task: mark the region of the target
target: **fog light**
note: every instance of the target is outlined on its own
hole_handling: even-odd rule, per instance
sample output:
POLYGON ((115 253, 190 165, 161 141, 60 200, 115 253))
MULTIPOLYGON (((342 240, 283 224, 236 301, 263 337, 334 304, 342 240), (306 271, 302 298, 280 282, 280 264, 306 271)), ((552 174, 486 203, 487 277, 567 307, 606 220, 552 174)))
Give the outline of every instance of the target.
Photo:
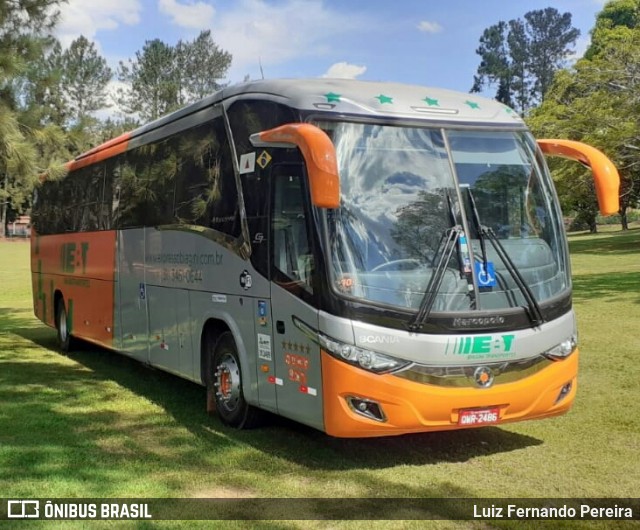
POLYGON ((346 400, 351 410, 357 414, 376 421, 382 422, 386 422, 386 417, 380 404, 372 400, 352 396, 348 396, 346 400))
POLYGON ((562 387, 559 393, 555 402, 556 404, 563 400, 570 392, 572 388, 572 382, 569 382, 562 387))

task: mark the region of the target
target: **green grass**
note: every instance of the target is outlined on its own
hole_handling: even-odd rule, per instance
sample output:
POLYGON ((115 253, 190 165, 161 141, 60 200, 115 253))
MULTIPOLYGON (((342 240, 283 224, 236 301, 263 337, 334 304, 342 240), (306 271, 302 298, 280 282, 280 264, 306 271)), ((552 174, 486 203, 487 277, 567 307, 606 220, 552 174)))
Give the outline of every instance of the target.
MULTIPOLYGON (((270 426, 252 431, 232 431, 204 413, 205 389, 162 372, 151 370, 124 357, 88 346, 65 356, 55 349, 55 332, 33 318, 28 264, 29 246, 24 243, 0 243, 0 492, 2 497, 385 497, 638 497, 640 489, 640 332, 640 230, 570 237, 575 291, 574 302, 579 321, 581 358, 578 398, 572 412, 559 418, 471 430, 380 439, 341 440, 284 420, 276 420, 270 426)), ((459 524, 471 528, 536 528, 540 523, 493 522, 480 525, 473 522, 459 524)), ((267 527, 324 527, 319 523, 280 522, 267 527)), ((422 523, 388 522, 381 526, 419 528, 422 523)), ((370 528, 371 522, 340 523, 341 528, 370 528)), ((610 528, 615 524, 590 523, 593 527, 610 528)), ((441 515, 456 516, 443 506, 441 515)), ((439 522, 437 526, 447 528, 455 523, 439 522)), ((562 527, 585 526, 576 522, 562 527)))

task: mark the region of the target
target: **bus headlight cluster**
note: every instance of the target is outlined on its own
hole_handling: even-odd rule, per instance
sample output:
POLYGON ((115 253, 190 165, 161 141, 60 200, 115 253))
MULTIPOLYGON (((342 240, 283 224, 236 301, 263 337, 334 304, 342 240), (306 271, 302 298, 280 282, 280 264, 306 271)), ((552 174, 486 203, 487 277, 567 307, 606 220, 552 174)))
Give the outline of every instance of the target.
POLYGON ((340 360, 374 373, 380 374, 387 373, 399 370, 411 364, 411 361, 400 360, 393 357, 366 349, 360 348, 337 340, 325 335, 294 316, 292 319, 295 326, 297 327, 312 340, 321 346, 327 353, 340 360))
POLYGON ((569 338, 563 341, 559 344, 543 353, 544 356, 552 360, 560 360, 565 358, 572 354, 575 350, 577 346, 577 336, 574 334, 569 338))
POLYGON ((390 356, 344 343, 328 337, 321 333, 318 333, 319 344, 329 353, 338 359, 372 372, 377 373, 385 373, 395 371, 408 365, 410 362, 397 359, 390 356))

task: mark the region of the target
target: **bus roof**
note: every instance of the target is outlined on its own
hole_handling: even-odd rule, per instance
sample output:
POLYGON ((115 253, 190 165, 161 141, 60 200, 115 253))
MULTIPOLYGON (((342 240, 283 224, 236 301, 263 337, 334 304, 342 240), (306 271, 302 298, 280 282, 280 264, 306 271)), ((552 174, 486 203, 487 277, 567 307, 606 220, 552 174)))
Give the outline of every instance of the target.
POLYGON ((272 94, 284 98, 290 106, 303 110, 317 110, 371 116, 403 117, 415 119, 429 119, 470 123, 504 123, 505 125, 522 124, 521 118, 513 110, 498 102, 472 94, 437 88, 386 82, 378 82, 342 79, 314 78, 316 79, 300 79, 266 80, 231 86, 222 91, 223 98, 246 94, 272 94))
POLYGON ((378 117, 421 120, 456 124, 524 127, 524 122, 516 112, 499 102, 471 94, 444 89, 396 83, 339 79, 315 78, 311 79, 293 79, 261 80, 229 86, 201 100, 147 124, 93 149, 76 158, 76 164, 87 157, 100 159, 111 156, 111 152, 118 150, 115 144, 121 143, 125 145, 128 141, 206 108, 220 101, 237 97, 250 97, 278 101, 300 110, 378 117), (109 154, 100 152, 110 150, 109 154))

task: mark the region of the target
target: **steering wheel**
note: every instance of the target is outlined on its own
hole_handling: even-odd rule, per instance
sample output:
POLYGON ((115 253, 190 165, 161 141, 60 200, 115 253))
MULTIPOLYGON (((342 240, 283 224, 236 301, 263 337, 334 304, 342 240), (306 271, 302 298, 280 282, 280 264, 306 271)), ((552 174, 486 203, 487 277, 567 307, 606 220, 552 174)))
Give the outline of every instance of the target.
POLYGON ((398 271, 399 270, 403 269, 397 265, 408 264, 414 265, 406 270, 408 270, 420 268, 422 266, 422 262, 415 258, 404 258, 406 259, 401 259, 389 261, 381 264, 373 268, 370 272, 377 272, 398 267, 398 271))

